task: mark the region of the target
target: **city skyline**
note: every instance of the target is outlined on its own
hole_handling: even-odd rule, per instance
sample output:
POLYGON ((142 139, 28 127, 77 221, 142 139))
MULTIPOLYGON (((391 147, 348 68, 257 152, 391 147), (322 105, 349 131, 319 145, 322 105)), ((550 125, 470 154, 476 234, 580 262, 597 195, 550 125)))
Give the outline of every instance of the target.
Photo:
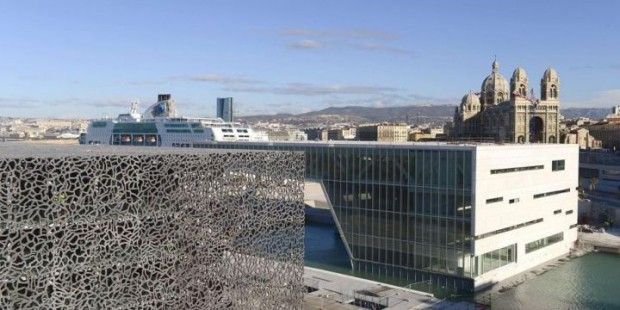
POLYGON ((620 102, 620 60, 613 56, 620 54, 620 42, 613 39, 620 26, 614 15, 620 7, 617 2, 601 2, 596 6, 583 3, 568 3, 560 7, 554 4, 526 1, 497 3, 485 1, 475 3, 431 2, 395 2, 283 3, 273 2, 215 3, 187 2, 182 5, 173 2, 139 3, 110 2, 97 5, 69 1, 58 4, 11 3, 3 6, 0 32, 7 48, 0 64, 1 116, 66 117, 92 117, 113 116, 128 109, 130 100, 140 100, 143 108, 151 104, 156 93, 170 92, 178 99, 184 115, 214 116, 216 97, 233 97, 239 115, 303 112, 334 106, 388 106, 458 104, 465 91, 479 89, 479 80, 486 75, 496 55, 503 75, 509 76, 516 66, 524 67, 531 78, 530 87, 539 92, 537 79, 549 65, 557 69, 562 78, 561 107, 610 107, 620 102))

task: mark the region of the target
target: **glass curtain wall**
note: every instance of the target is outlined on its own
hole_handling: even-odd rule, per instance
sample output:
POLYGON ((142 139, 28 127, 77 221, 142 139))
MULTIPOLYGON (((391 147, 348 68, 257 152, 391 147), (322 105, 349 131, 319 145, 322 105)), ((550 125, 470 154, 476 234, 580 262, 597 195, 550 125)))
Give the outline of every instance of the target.
POLYGON ((472 278, 478 274, 475 262, 471 254, 471 227, 472 153, 468 150, 408 148, 397 148, 387 145, 349 144, 345 145, 312 144, 242 143, 203 144, 204 147, 231 148, 278 149, 306 152, 306 178, 322 182, 333 206, 336 215, 353 255, 353 263, 355 271, 381 278, 399 279, 401 285, 424 283, 456 291, 470 291, 473 287, 472 278))

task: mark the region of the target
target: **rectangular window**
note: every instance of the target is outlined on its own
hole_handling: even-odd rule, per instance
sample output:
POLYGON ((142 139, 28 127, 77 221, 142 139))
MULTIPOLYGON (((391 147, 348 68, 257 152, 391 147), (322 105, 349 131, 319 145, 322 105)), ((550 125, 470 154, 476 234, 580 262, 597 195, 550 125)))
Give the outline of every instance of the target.
POLYGON ((514 199, 510 199, 509 202, 510 204, 517 203, 519 202, 519 198, 512 198, 514 199))
POLYGON ((503 233, 517 229, 528 226, 538 223, 543 222, 543 218, 539 218, 539 219, 534 220, 507 227, 497 230, 482 234, 474 237, 475 240, 479 240, 485 238, 502 233, 503 233))
POLYGON ((512 168, 494 169, 491 170, 491 174, 498 174, 516 172, 532 170, 537 170, 544 169, 544 165, 537 165, 533 166, 515 167, 512 168))
POLYGON ((570 224, 569 229, 572 229, 578 226, 578 224, 576 223, 571 225, 570 224))
POLYGON ((480 260, 481 268, 481 274, 483 274, 494 269, 504 266, 508 264, 516 261, 516 244, 513 244, 506 247, 489 252, 479 256, 478 259, 480 260))
POLYGON ((526 253, 529 253, 540 249, 553 244, 559 242, 563 240, 563 232, 561 233, 555 234, 526 244, 526 253))
POLYGON ((533 195, 533 198, 536 199, 554 195, 570 192, 570 188, 566 188, 568 189, 565 189, 554 191, 543 193, 533 195))
POLYGON ((556 160, 552 161, 552 171, 560 171, 565 170, 565 160, 556 160))
POLYGON ((488 204, 499 202, 503 201, 503 197, 497 197, 495 198, 487 199, 486 202, 488 204))
POLYGON ((574 213, 573 212, 573 210, 569 210, 564 213, 567 215, 574 213))
POLYGON ((561 209, 557 209, 559 210, 555 210, 553 213, 555 214, 553 215, 561 213, 563 211, 561 209))

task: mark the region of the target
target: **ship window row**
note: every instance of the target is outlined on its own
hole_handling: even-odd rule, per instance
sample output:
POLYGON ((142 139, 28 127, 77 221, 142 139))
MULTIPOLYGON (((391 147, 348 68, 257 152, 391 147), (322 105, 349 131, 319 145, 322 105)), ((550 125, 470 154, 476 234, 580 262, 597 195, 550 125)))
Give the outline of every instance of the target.
POLYGON ((534 170, 539 170, 544 169, 544 165, 536 165, 534 166, 529 166, 517 167, 498 169, 493 169, 491 170, 491 174, 499 174, 516 172, 534 170))
POLYGON ((573 210, 569 210, 564 213, 567 215, 569 215, 573 213, 573 210))
POLYGON ((514 199, 510 199, 509 202, 510 204, 517 203, 521 200, 518 198, 512 198, 514 199))
POLYGON ((489 204, 503 201, 503 197, 497 197, 495 198, 491 198, 486 200, 486 204, 489 204))
POLYGON ((161 137, 158 135, 154 135, 146 134, 148 135, 136 134, 113 134, 111 138, 110 144, 115 145, 126 145, 149 146, 161 146, 161 137))
POLYGON ((533 198, 536 199, 551 196, 560 194, 570 192, 570 188, 566 188, 566 189, 559 190, 547 192, 545 193, 541 193, 533 195, 533 198))
POLYGON ((231 133, 233 132, 233 130, 228 128, 222 128, 221 130, 222 132, 231 133))
POLYGON ((526 253, 529 253, 559 242, 563 240, 563 232, 556 234, 537 240, 526 244, 526 253))
POLYGON ((169 133, 191 133, 191 130, 189 129, 166 129, 166 132, 169 133))
POLYGON ((556 211, 555 209, 553 213, 554 215, 562 213, 562 210, 560 209, 557 209, 556 211))
POLYGON ((237 129, 237 132, 240 133, 248 133, 248 130, 246 129, 237 129))
POLYGON ((565 160, 553 160, 552 163, 552 171, 560 171, 565 170, 565 160))
POLYGON ((488 272, 516 261, 517 245, 513 244, 502 248, 488 252, 478 257, 480 268, 481 274, 488 272))
POLYGON ((501 229, 475 236, 475 240, 478 240, 492 236, 510 231, 528 226, 542 222, 543 222, 543 218, 539 218, 539 219, 534 220, 507 227, 501 229))
POLYGON ((167 123, 163 126, 170 128, 187 128, 188 126, 188 124, 182 123, 167 123))

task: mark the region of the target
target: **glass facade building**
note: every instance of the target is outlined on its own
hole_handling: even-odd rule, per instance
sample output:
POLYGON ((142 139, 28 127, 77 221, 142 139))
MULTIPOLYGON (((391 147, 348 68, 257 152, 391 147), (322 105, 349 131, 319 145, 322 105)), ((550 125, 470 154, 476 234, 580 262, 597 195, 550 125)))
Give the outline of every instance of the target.
POLYGON ((332 207, 335 220, 350 257, 354 271, 380 278, 400 279, 400 284, 416 288, 432 287, 459 292, 471 292, 479 269, 483 266, 485 270, 501 266, 515 258, 515 251, 511 248, 502 249, 479 258, 472 254, 473 231, 472 226, 472 195, 474 147, 442 144, 429 145, 365 143, 219 143, 193 145, 205 148, 258 149, 294 151, 304 152, 306 164, 305 176, 307 180, 321 183, 332 207))
POLYGON ((217 117, 222 119, 226 122, 233 122, 233 98, 231 97, 228 97, 224 98, 217 98, 217 117))

